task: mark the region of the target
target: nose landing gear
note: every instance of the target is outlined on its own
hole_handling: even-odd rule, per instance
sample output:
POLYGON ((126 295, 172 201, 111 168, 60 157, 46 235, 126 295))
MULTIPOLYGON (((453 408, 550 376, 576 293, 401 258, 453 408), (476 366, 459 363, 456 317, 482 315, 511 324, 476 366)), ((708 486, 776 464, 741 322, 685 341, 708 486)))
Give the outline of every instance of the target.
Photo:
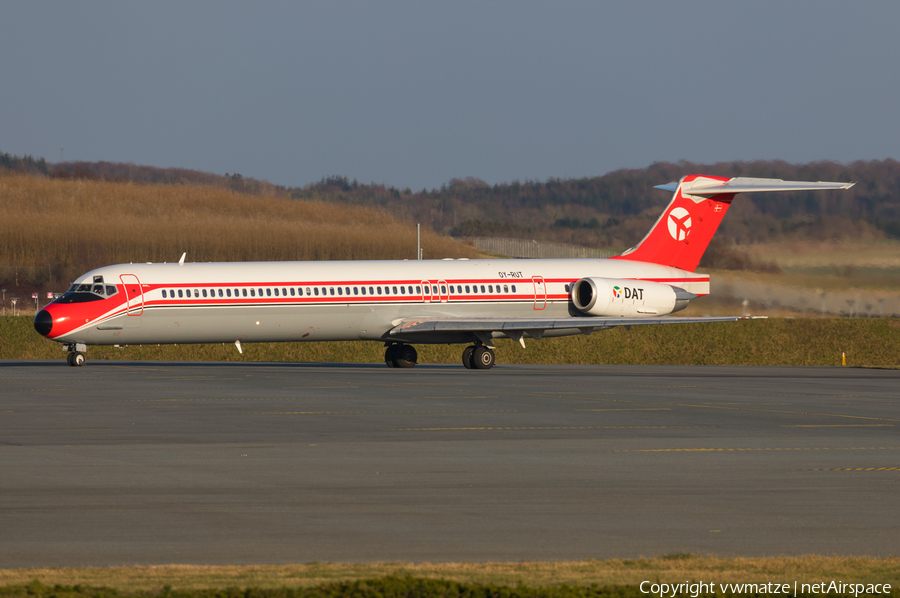
POLYGON ((85 362, 85 354, 78 352, 70 352, 67 356, 67 362, 69 366, 78 367, 82 366, 85 362))
POLYGON ((415 366, 417 362, 417 351, 411 345, 399 344, 393 344, 388 346, 385 352, 385 362, 388 367, 395 368, 411 368, 415 366))
POLYGON ((86 359, 84 353, 87 349, 86 344, 80 343, 68 343, 63 345, 62 349, 68 352, 66 360, 69 366, 78 367, 84 365, 86 359))

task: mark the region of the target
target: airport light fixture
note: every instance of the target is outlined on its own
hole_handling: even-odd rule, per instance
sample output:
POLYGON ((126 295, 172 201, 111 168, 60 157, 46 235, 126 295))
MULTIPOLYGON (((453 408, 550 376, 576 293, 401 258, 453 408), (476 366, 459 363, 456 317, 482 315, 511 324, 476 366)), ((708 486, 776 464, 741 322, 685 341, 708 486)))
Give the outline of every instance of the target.
POLYGON ((16 304, 18 300, 17 296, 10 299, 12 300, 11 301, 13 310, 13 316, 17 316, 16 309, 16 304))

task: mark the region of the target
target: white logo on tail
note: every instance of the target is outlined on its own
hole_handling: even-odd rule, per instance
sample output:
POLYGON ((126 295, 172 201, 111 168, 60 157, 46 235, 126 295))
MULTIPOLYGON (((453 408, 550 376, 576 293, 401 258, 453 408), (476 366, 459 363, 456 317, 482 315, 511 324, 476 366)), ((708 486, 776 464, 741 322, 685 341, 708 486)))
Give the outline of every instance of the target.
POLYGON ((668 226, 668 230, 673 239, 677 241, 682 241, 689 235, 692 223, 690 214, 684 207, 676 207, 670 211, 667 222, 668 226))

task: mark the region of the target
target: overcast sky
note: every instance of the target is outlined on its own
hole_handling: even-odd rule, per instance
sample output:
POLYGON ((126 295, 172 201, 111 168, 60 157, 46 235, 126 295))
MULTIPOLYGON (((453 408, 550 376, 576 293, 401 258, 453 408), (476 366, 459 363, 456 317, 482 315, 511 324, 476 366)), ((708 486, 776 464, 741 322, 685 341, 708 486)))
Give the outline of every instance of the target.
POLYGON ((304 185, 331 174, 414 189, 437 187, 455 177, 475 176, 490 182, 598 175, 623 167, 644 167, 655 161, 784 159, 792 162, 900 158, 900 1, 609 2, 223 2, 57 2, 0 0, 0 151, 46 157, 49 161, 70 160, 104 160, 242 174, 284 185, 304 185))

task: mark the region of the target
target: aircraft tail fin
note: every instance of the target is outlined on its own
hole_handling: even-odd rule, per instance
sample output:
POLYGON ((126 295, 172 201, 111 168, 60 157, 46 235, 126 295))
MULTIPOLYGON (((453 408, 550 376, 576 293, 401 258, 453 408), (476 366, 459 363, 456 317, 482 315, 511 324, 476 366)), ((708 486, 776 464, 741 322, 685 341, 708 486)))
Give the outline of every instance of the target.
POLYGON ((646 262, 670 266, 693 272, 718 228, 735 195, 739 193, 839 189, 848 189, 856 183, 824 182, 802 182, 740 177, 728 178, 699 175, 688 175, 679 181, 654 187, 675 192, 671 202, 643 240, 614 259, 646 262))

